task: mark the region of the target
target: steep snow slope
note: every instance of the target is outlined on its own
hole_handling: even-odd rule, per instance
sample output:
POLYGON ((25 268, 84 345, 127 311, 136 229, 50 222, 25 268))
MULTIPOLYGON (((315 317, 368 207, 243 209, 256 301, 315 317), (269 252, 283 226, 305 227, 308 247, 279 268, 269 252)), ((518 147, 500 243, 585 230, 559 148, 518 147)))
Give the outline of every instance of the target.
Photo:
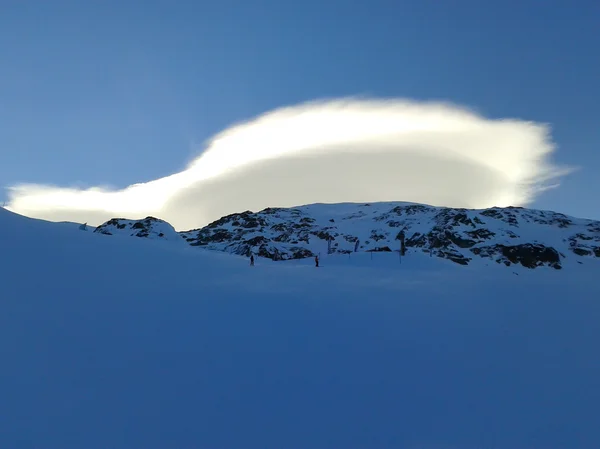
POLYGON ((260 258, 252 268, 246 258, 153 240, 118 238, 25 218, 0 210, 0 443, 6 448, 232 448, 383 447, 438 448, 588 448, 600 446, 597 406, 600 402, 599 309, 598 265, 586 264, 561 270, 530 270, 517 266, 502 271, 481 264, 464 266, 418 253, 398 263, 397 254, 363 254, 323 257, 323 268, 315 269, 309 260, 274 262, 260 258))
POLYGON ((399 251, 401 235, 404 234, 407 257, 417 252, 424 252, 465 265, 473 261, 486 263, 491 260, 506 265, 518 264, 531 268, 542 266, 561 268, 567 260, 580 263, 600 257, 600 222, 569 217, 559 213, 518 208, 496 208, 481 210, 442 208, 406 203, 373 203, 369 204, 317 204, 288 209, 267 209, 257 213, 246 212, 225 217, 201 229, 181 233, 190 244, 247 256, 250 252, 277 260, 308 257, 321 253, 350 253, 354 251, 399 251))

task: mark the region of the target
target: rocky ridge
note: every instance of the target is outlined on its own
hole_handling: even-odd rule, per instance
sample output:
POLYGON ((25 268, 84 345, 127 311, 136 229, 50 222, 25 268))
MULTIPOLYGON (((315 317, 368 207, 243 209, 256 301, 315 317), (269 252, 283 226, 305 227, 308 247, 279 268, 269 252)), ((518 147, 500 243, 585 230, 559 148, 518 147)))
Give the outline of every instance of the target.
POLYGON ((547 266, 560 269, 564 258, 571 256, 600 258, 600 222, 573 218, 560 213, 514 207, 477 210, 446 208, 407 203, 374 203, 370 204, 311 205, 294 208, 269 208, 256 213, 248 211, 223 217, 203 228, 180 233, 189 244, 242 255, 254 254, 276 260, 295 259, 314 256, 319 253, 346 254, 356 251, 398 251, 404 235, 404 252, 421 251, 465 265, 475 258, 486 258, 505 265, 519 264, 529 268, 547 266))
POLYGON ((132 220, 121 218, 114 218, 97 227, 93 232, 108 235, 121 235, 132 236, 160 240, 181 241, 181 235, 174 229, 172 225, 165 221, 154 217, 147 217, 140 220, 132 220))
MULTIPOLYGON (((476 210, 436 207, 418 204, 397 202, 362 204, 316 204, 292 208, 268 208, 256 213, 249 211, 228 215, 202 228, 178 233, 189 245, 246 256, 252 254, 275 260, 299 259, 321 254, 347 254, 357 251, 390 252, 402 250, 407 257, 412 252, 420 251, 466 266, 474 260, 489 260, 506 266, 521 265, 528 268, 547 267, 561 269, 566 259, 573 258, 582 264, 587 258, 600 258, 600 222, 570 217, 560 213, 513 207, 476 210)), ((108 227, 112 220, 101 226, 96 231, 109 230, 124 223, 122 219, 108 227)), ((148 229, 147 224, 142 228, 134 222, 128 222, 124 229, 148 229)), ((145 231, 134 235, 149 237, 153 233, 145 231)))

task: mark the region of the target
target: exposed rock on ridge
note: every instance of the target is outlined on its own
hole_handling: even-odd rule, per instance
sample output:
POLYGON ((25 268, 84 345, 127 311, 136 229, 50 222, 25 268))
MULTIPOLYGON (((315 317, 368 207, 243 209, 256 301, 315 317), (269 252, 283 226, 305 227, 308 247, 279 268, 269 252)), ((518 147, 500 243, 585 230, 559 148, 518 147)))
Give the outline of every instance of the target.
POLYGON ((152 217, 146 217, 145 219, 139 220, 131 220, 120 218, 114 218, 97 227, 93 232, 109 235, 124 235, 161 240, 182 241, 181 235, 166 221, 152 217))
POLYGON ((318 253, 332 253, 345 254, 353 252, 358 239, 357 251, 398 251, 400 234, 404 232, 407 251, 422 251, 466 266, 475 258, 485 258, 508 266, 517 264, 530 268, 545 266, 560 269, 564 258, 573 256, 586 257, 600 257, 600 222, 569 217, 559 213, 514 207, 477 210, 441 208, 409 203, 375 203, 367 204, 312 205, 293 208, 271 208, 255 213, 249 211, 224 217, 203 228, 181 233, 191 245, 243 255, 256 254, 276 260, 310 257, 318 253))
POLYGON ((573 258, 581 262, 587 258, 600 258, 600 222, 570 217, 559 213, 514 207, 476 210, 433 207, 419 204, 394 202, 365 204, 317 204, 291 208, 268 208, 256 213, 249 211, 228 215, 200 229, 176 233, 168 223, 151 217, 138 221, 114 219, 99 227, 95 232, 111 233, 122 232, 141 237, 174 239, 173 234, 181 237, 192 246, 247 256, 253 254, 275 260, 299 259, 329 252, 333 254, 347 254, 356 251, 388 252, 400 250, 400 235, 404 235, 407 256, 418 250, 466 266, 474 260, 489 260, 505 266, 520 265, 528 268, 549 267, 561 269, 566 258, 573 258), (165 227, 171 230, 165 233, 165 227))

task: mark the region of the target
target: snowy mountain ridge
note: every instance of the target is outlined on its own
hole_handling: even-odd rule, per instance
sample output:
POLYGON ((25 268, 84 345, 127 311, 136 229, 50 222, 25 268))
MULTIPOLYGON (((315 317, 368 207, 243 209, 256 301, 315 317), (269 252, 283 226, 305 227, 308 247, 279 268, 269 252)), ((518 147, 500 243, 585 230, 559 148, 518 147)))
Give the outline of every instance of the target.
POLYGON ((200 229, 177 232, 167 222, 150 217, 140 220, 113 219, 99 227, 95 232, 112 233, 120 230, 141 237, 171 239, 183 238, 189 245, 246 256, 253 254, 275 260, 301 259, 321 254, 348 254, 354 252, 399 252, 404 235, 404 255, 408 257, 417 250, 464 265, 477 261, 493 261, 507 266, 519 264, 529 268, 544 266, 561 269, 566 261, 581 263, 591 259, 600 259, 600 221, 570 217, 560 213, 516 207, 482 209, 478 210, 429 206, 421 204, 398 202, 367 203, 315 204, 289 208, 268 208, 258 212, 247 211, 226 216, 200 229))

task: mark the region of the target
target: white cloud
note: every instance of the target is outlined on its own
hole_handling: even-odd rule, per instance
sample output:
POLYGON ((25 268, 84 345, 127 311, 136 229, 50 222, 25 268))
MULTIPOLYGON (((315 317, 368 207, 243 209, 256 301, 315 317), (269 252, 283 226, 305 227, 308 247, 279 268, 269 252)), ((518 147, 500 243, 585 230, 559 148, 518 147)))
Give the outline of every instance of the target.
POLYGON ((85 221, 96 225, 116 215, 134 218, 152 215, 168 220, 179 230, 202 226, 226 214, 246 210, 256 210, 271 206, 290 206, 318 202, 408 201, 450 206, 481 208, 494 206, 527 205, 549 183, 568 171, 551 165, 548 158, 554 150, 548 127, 542 124, 514 119, 492 120, 453 104, 402 100, 342 99, 312 102, 274 110, 247 122, 230 127, 207 142, 205 149, 184 171, 154 181, 132 185, 122 190, 65 188, 43 185, 21 184, 9 188, 9 209, 28 216, 53 220, 85 221))

